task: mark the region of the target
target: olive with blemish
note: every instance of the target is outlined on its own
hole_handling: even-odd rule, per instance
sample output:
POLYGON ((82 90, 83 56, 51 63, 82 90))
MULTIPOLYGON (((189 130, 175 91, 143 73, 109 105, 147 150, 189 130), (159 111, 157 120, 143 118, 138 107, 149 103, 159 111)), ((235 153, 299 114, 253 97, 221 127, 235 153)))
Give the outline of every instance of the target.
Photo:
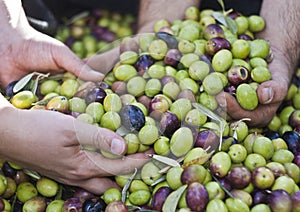
POLYGON ((66 113, 68 112, 69 102, 68 104, 68 99, 64 96, 56 96, 54 97, 47 103, 46 108, 48 110, 58 111, 59 112, 66 113))
POLYGON ((141 109, 138 107, 134 105, 127 105, 123 106, 120 112, 121 122, 124 127, 131 131, 135 131, 136 132, 140 130, 145 124, 145 117, 141 109))
POLYGON ((224 37, 224 31, 220 25, 218 24, 210 24, 206 26, 203 32, 203 35, 206 40, 208 40, 215 37, 224 37))
POLYGON ((227 74, 228 80, 232 85, 236 86, 242 83, 247 83, 249 81, 250 77, 249 71, 243 66, 237 65, 235 66, 234 66, 229 69, 227 74))
POLYGON ((156 35, 156 37, 166 42, 167 46, 171 49, 174 49, 178 47, 178 42, 176 38, 172 35, 166 32, 157 32, 156 35))
POLYGON ((231 49, 231 45, 229 41, 227 39, 220 37, 214 37, 207 41, 205 48, 207 54, 212 55, 213 55, 217 52, 222 49, 226 49, 230 50, 231 49))

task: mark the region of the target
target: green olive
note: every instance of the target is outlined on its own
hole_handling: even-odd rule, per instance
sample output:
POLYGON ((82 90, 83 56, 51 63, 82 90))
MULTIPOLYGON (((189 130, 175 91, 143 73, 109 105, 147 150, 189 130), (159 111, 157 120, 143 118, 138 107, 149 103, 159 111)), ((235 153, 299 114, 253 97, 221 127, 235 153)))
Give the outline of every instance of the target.
POLYGON ((258 97, 256 92, 249 84, 243 83, 244 84, 240 84, 237 88, 236 93, 237 102, 238 101, 241 107, 247 110, 254 110, 258 105, 258 97))
POLYGON ((225 49, 221 49, 223 50, 218 51, 214 56, 212 60, 212 66, 215 71, 220 72, 224 72, 228 70, 231 66, 232 62, 232 58, 233 58, 232 54, 229 50, 225 49))

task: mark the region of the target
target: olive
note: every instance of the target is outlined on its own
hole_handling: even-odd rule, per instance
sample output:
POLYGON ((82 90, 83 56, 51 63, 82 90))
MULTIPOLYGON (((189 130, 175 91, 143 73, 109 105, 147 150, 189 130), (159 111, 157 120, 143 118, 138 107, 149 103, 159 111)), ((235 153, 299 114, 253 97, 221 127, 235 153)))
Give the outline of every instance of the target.
POLYGON ((64 96, 57 96, 53 97, 47 104, 46 107, 47 110, 51 110, 56 111, 63 113, 67 113, 68 111, 69 106, 69 102, 67 98, 64 96))
POLYGON ((138 107, 134 105, 124 105, 119 113, 121 118, 121 122, 123 126, 127 128, 128 130, 136 132, 140 130, 145 124, 145 117, 141 109, 138 107))
POLYGON ((103 103, 104 100, 107 94, 106 94, 105 90, 99 87, 95 87, 91 89, 90 89, 84 98, 86 102, 87 106, 88 105, 93 102, 96 102, 103 103))
POLYGON ((249 81, 250 77, 249 71, 243 66, 238 65, 234 66, 229 69, 227 74, 228 80, 232 85, 236 86, 240 84, 245 82, 246 84, 249 81))
POLYGON ((134 65, 137 70, 139 74, 139 75, 143 75, 150 66, 154 64, 154 60, 150 55, 146 54, 142 54, 138 59, 134 65))
POLYGON ((106 204, 103 199, 99 198, 93 198, 85 200, 82 206, 82 212, 104 212, 106 207, 106 204))
POLYGON ((206 49, 206 53, 210 55, 214 55, 217 52, 222 49, 226 49, 230 50, 231 49, 231 45, 229 41, 225 38, 219 37, 214 37, 207 41, 205 48, 206 49))
POLYGON ((169 138, 173 135, 173 134, 180 126, 180 122, 176 115, 173 113, 169 111, 167 111, 162 114, 159 124, 159 129, 161 133, 169 138))
POLYGON ((176 38, 172 35, 166 32, 157 32, 156 35, 156 37, 164 41, 165 41, 166 45, 167 43, 168 48, 172 49, 176 49, 178 46, 178 42, 176 38))

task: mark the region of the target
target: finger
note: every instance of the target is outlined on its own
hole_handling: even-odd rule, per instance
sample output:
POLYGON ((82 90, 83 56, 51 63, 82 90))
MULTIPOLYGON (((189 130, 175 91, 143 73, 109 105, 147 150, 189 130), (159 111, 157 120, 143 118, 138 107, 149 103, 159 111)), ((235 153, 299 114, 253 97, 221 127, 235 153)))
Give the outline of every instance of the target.
POLYGON ((112 188, 116 188, 120 189, 120 188, 117 184, 117 183, 112 180, 108 178, 103 178, 95 177, 93 178, 84 180, 76 182, 75 186, 77 186, 85 189, 88 191, 94 193, 92 194, 102 195, 107 189, 112 188))
POLYGON ((124 155, 127 151, 127 145, 123 138, 114 132, 108 129, 103 128, 88 124, 84 122, 78 121, 74 121, 74 123, 76 131, 76 135, 78 140, 81 145, 87 145, 92 146, 105 151, 118 155, 124 155))
POLYGON ((250 121, 247 121, 250 126, 258 126, 256 127, 264 126, 270 121, 276 112, 277 108, 277 104, 260 105, 255 109, 250 111, 248 110, 243 109, 236 100, 235 97, 225 92, 222 92, 216 96, 216 98, 219 104, 222 108, 224 110, 235 120, 246 119, 250 119, 250 121))
POLYGON ((96 152, 90 151, 85 151, 86 156, 87 156, 94 165, 95 170, 91 172, 97 174, 94 176, 113 176, 121 174, 127 174, 133 172, 135 168, 139 168, 143 166, 146 162, 150 161, 152 159, 147 155, 154 152, 152 150, 148 150, 148 151, 142 153, 138 153, 122 157, 123 158, 117 159, 113 159, 107 158, 96 152))
POLYGON ((271 80, 264 82, 258 87, 257 91, 259 99, 260 104, 268 104, 281 102, 284 99, 287 92, 290 79, 289 71, 283 60, 278 59, 277 55, 275 55, 273 61, 270 63, 268 67, 271 73, 271 80))
POLYGON ((105 74, 106 74, 113 69, 113 68, 119 59, 119 47, 115 47, 115 48, 101 54, 90 57, 85 59, 85 61, 92 69, 102 73, 105 74))
POLYGON ((94 70, 74 54, 70 49, 63 45, 58 48, 54 48, 53 53, 54 59, 58 66, 74 74, 80 78, 80 79, 88 81, 99 81, 103 80, 104 76, 103 74, 99 72, 94 70))

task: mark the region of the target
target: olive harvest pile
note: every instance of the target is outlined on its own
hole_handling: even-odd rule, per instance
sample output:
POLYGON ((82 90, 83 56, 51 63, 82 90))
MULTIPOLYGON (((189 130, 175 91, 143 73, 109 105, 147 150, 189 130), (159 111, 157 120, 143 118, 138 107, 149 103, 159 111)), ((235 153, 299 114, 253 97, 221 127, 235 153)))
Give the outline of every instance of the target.
MULTIPOLYGON (((124 38, 120 43, 120 55, 118 61, 102 82, 83 82, 70 73, 54 76, 33 73, 10 85, 6 90, 6 95, 13 105, 21 109, 41 109, 68 114, 79 120, 115 131, 122 136, 128 145, 127 156, 153 147, 154 153, 148 156, 153 159, 132 173, 114 176, 115 181, 123 189, 110 188, 101 196, 97 196, 81 189, 59 184, 30 170, 25 170, 10 162, 3 160, 0 189, 1 199, 0 203, 5 209, 13 207, 42 207, 48 211, 190 211, 275 211, 300 211, 300 193, 299 189, 300 175, 300 87, 300 68, 295 74, 284 102, 266 128, 252 128, 247 125, 247 118, 233 121, 218 105, 215 95, 222 91, 230 92, 244 109, 253 110, 258 106, 257 85, 272 78, 267 64, 272 60, 269 43, 262 39, 255 38, 255 33, 263 30, 266 24, 261 17, 254 15, 248 17, 236 12, 206 10, 200 11, 193 6, 186 10, 185 19, 170 23, 166 20, 160 20, 153 26, 155 33, 144 34, 124 38)), ((94 151, 113 159, 119 157, 89 146, 83 146, 87 151, 94 151)))

